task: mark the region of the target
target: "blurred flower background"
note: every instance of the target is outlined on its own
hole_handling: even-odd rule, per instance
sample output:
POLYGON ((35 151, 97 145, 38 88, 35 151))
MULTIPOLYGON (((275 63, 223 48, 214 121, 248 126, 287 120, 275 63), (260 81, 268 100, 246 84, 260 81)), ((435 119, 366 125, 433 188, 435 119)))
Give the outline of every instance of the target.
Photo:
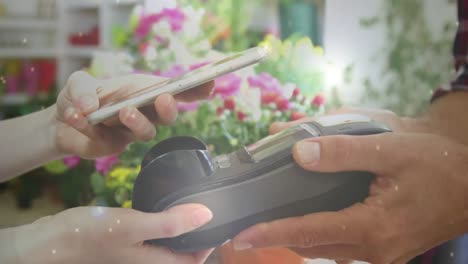
POLYGON ((90 161, 71 156, 54 162, 0 186, 0 190, 13 194, 15 205, 21 209, 38 208, 33 203, 47 195, 59 209, 92 204, 110 206, 131 207, 132 188, 143 158, 147 151, 160 141, 173 136, 189 135, 203 139, 215 154, 227 153, 265 137, 272 122, 295 120, 324 113, 327 109, 344 105, 386 108, 403 115, 414 115, 424 110, 433 90, 447 82, 453 74, 450 53, 455 29, 456 13, 453 1, 425 0, 222 0, 83 0, 0 0, 0 118, 10 118, 30 113, 52 104, 69 74, 83 68, 99 79, 134 73, 149 74, 168 78, 176 77, 228 55, 259 45, 268 46, 272 51, 269 59, 257 65, 215 79, 214 93, 207 101, 178 104, 180 114, 175 126, 157 126, 158 134, 151 142, 131 144, 123 153, 90 161))

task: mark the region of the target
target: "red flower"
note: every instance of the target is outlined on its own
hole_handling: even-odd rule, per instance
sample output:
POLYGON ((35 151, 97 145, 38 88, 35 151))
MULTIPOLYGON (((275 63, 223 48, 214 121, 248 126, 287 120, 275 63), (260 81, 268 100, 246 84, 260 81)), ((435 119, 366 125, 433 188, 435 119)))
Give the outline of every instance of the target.
POLYGON ((300 95, 300 89, 297 87, 296 87, 293 92, 292 97, 295 98, 299 95, 300 95))
POLYGON ((139 49, 139 53, 143 55, 145 54, 149 46, 149 43, 148 42, 144 42, 140 44, 139 49))
POLYGON ((284 98, 278 97, 276 101, 276 105, 278 110, 282 111, 287 110, 290 108, 290 103, 288 99, 284 98))
POLYGON ((244 112, 240 111, 239 112, 238 110, 237 115, 239 121, 244 121, 247 116, 244 112))
POLYGON ((316 95, 312 101, 312 105, 319 107, 323 105, 324 105, 325 101, 325 97, 321 94, 317 94, 319 95, 316 95))
POLYGON ((307 116, 306 113, 299 112, 293 111, 291 114, 290 120, 293 121, 295 121, 303 118, 307 116))
POLYGON ((216 111, 217 115, 219 116, 223 114, 225 110, 223 107, 218 107, 216 111))
POLYGON ((267 104, 275 102, 278 96, 278 93, 274 92, 263 92, 261 96, 261 100, 262 104, 267 104))
POLYGON ((235 102, 233 98, 231 97, 226 99, 225 98, 224 104, 224 108, 231 110, 234 110, 235 108, 235 102))

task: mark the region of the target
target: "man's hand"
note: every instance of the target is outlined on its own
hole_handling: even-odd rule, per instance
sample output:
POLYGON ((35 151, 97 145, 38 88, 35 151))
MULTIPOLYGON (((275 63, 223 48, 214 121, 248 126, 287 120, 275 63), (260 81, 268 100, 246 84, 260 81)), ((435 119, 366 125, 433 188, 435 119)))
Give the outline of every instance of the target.
POLYGON ((370 196, 363 202, 338 212, 325 212, 260 224, 246 230, 237 236, 233 241, 237 248, 284 246, 290 247, 303 256, 310 258, 325 258, 343 261, 352 260, 368 261, 374 264, 396 264, 405 263, 422 252, 468 231, 468 161, 468 150, 462 145, 438 136, 423 134, 406 134, 388 133, 379 135, 363 136, 337 136, 309 139, 297 144, 294 149, 294 157, 298 164, 307 170, 325 172, 352 171, 368 171, 374 173, 376 177, 370 188, 370 196))

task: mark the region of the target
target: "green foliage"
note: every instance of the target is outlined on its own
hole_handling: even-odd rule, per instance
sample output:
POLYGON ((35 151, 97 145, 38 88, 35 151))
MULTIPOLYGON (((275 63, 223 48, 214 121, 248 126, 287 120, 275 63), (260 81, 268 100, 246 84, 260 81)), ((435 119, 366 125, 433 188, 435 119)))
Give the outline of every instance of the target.
MULTIPOLYGON (((235 52, 242 51, 255 45, 262 40, 264 32, 255 32, 249 29, 249 25, 252 17, 252 11, 254 6, 260 6, 266 4, 268 0, 214 0, 179 0, 178 2, 182 5, 191 5, 197 8, 201 8, 205 9, 208 16, 214 15, 219 19, 221 24, 226 26, 229 30, 229 36, 218 42, 214 43, 217 50, 235 52)), ((220 26, 212 23, 206 23, 204 30, 208 36, 219 33, 215 30, 220 26)), ((288 0, 280 0, 283 1, 290 1, 288 0)))
POLYGON ((264 62, 259 64, 256 68, 256 72, 267 72, 274 76, 283 83, 293 83, 299 87, 306 96, 312 96, 323 90, 324 84, 324 52, 322 48, 318 46, 314 46, 312 42, 309 38, 298 35, 294 35, 283 41, 270 35, 260 44, 271 48, 271 56, 264 62))
POLYGON ((44 168, 47 171, 52 174, 60 174, 65 173, 68 169, 68 167, 60 160, 56 160, 58 161, 53 161, 45 165, 44 168))
POLYGON ((362 20, 361 25, 365 27, 385 26, 387 43, 378 54, 384 54, 385 64, 384 70, 379 81, 375 84, 369 80, 362 82, 367 92, 362 102, 376 101, 384 107, 403 115, 413 115, 421 111, 425 108, 433 90, 448 81, 451 67, 451 60, 450 51, 454 34, 454 27, 452 22, 445 23, 441 36, 435 36, 428 23, 428 19, 425 15, 426 4, 424 0, 392 0, 383 2, 383 15, 362 20))
POLYGON ((105 188, 106 188, 104 176, 97 172, 95 172, 90 176, 90 180, 91 186, 95 194, 97 194, 97 195, 105 193, 105 188))

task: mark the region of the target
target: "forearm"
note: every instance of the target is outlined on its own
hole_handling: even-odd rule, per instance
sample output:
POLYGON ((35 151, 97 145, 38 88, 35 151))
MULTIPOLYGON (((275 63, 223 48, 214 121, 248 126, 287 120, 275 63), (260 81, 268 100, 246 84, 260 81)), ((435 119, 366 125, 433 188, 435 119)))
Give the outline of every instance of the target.
POLYGON ((0 230, 0 263, 11 264, 16 264, 63 263, 67 262, 66 259, 70 250, 65 248, 63 243, 58 243, 61 236, 62 229, 59 227, 50 227, 50 223, 46 217, 34 223, 6 229, 0 230))
POLYGON ((416 118, 401 118, 397 126, 399 131, 407 133, 427 133, 441 135, 462 143, 468 146, 468 92, 453 92, 455 93, 448 94, 438 99, 433 103, 431 105, 425 114, 416 118))
POLYGON ((17 118, 0 122, 0 147, 1 151, 0 162, 0 182, 2 182, 31 170, 36 168, 48 162, 61 157, 60 153, 56 147, 55 140, 56 121, 55 116, 55 106, 23 117, 17 118))
POLYGON ((13 264, 19 264, 21 263, 18 257, 18 256, 15 245, 16 238, 15 237, 15 228, 10 228, 6 229, 0 230, 0 263, 13 264))

